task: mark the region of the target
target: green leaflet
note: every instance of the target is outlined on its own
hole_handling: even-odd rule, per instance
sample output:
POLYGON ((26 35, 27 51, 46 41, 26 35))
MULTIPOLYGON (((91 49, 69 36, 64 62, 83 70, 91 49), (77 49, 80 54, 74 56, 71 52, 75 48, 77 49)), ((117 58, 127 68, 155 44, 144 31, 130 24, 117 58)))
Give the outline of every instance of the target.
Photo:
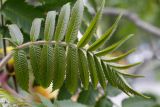
POLYGON ((14 64, 15 68, 16 78, 21 88, 27 91, 29 87, 29 77, 28 64, 26 55, 24 51, 22 50, 16 50, 14 53, 13 58, 14 56, 14 62, 15 60, 14 64))
POLYGON ((98 88, 97 87, 98 82, 98 78, 96 69, 96 65, 93 57, 91 53, 87 52, 87 57, 89 69, 90 75, 94 89, 98 88))
POLYGON ((106 66, 102 61, 102 66, 106 77, 108 81, 112 86, 117 87, 127 94, 128 95, 137 95, 142 96, 146 98, 147 98, 147 97, 133 90, 128 84, 123 77, 123 76, 113 69, 110 69, 110 68, 107 64, 107 68, 106 66))
POLYGON ((68 2, 67 4, 63 6, 60 12, 60 14, 58 20, 58 24, 57 24, 54 38, 55 41, 59 41, 63 40, 66 30, 70 15, 70 6, 68 2))
POLYGON ((54 71, 53 62, 53 50, 52 46, 48 45, 44 45, 41 52, 40 65, 40 73, 42 73, 41 78, 41 84, 43 87, 47 87, 51 84, 53 77, 53 69, 54 71))
POLYGON ((51 41, 54 33, 55 24, 56 12, 54 11, 49 11, 47 14, 47 15, 45 23, 44 35, 44 39, 47 41, 51 41))
POLYGON ((67 29, 65 41, 68 43, 74 43, 77 38, 78 31, 80 26, 83 14, 84 7, 83 2, 82 0, 77 0, 77 1, 74 6, 73 6, 71 15, 68 27, 67 29))
POLYGON ((117 71, 117 72, 127 78, 140 78, 144 77, 144 76, 132 74, 125 73, 123 72, 117 71))
POLYGON ((96 64, 96 68, 98 76, 99 81, 103 89, 105 90, 107 85, 106 83, 106 79, 104 75, 103 70, 101 64, 99 60, 96 56, 94 56, 95 64, 96 64))
POLYGON ((128 69, 137 65, 141 64, 141 62, 137 62, 137 63, 125 65, 115 64, 116 63, 112 64, 107 64, 110 66, 117 69, 128 69))
POLYGON ((53 65, 54 69, 53 80, 53 90, 55 90, 59 88, 61 88, 62 84, 63 85, 65 73, 65 65, 66 67, 65 58, 66 60, 65 55, 65 51, 64 47, 60 46, 56 44, 54 48, 53 57, 53 65))
POLYGON ((41 50, 40 46, 32 45, 31 45, 29 49, 30 59, 31 64, 32 66, 33 72, 35 79, 36 82, 40 83, 41 79, 41 75, 42 75, 40 71, 40 63, 39 65, 40 62, 41 50))
POLYGON ((77 48, 69 46, 67 52, 67 60, 66 75, 66 88, 67 88, 69 92, 73 94, 76 90, 78 86, 78 55, 77 48))
POLYGON ((15 44, 20 45, 23 43, 23 36, 19 28, 16 24, 10 24, 12 25, 8 25, 10 35, 12 40, 15 44))
POLYGON ((79 70, 80 76, 84 89, 87 90, 89 85, 89 76, 88 65, 86 57, 83 51, 84 50, 79 49, 78 52, 79 57, 78 55, 79 61, 78 59, 79 65, 79 70))
POLYGON ((108 62, 115 62, 120 60, 124 58, 136 50, 134 49, 132 49, 127 52, 119 56, 115 57, 108 59, 110 58, 106 59, 103 59, 103 61, 108 62))
POLYGON ((96 53, 96 56, 103 56, 109 53, 110 52, 114 51, 115 50, 119 47, 126 41, 134 35, 132 34, 131 34, 126 37, 122 39, 116 43, 100 51, 96 53))
POLYGON ((41 26, 42 18, 35 18, 32 23, 31 29, 30 32, 30 37, 31 41, 36 41, 38 39, 40 31, 41 26))
POLYGON ((77 45, 79 48, 82 47, 83 47, 89 42, 93 35, 96 31, 98 24, 98 23, 100 19, 102 14, 102 10, 104 6, 105 2, 105 0, 103 0, 102 3, 100 10, 98 12, 91 22, 89 26, 83 36, 80 40, 77 45))
POLYGON ((110 30, 107 30, 105 34, 104 34, 97 40, 87 49, 90 51, 94 51, 95 50, 105 43, 105 41, 109 40, 111 36, 112 36, 116 29, 120 20, 122 15, 119 15, 119 16, 115 22, 109 29, 110 30))

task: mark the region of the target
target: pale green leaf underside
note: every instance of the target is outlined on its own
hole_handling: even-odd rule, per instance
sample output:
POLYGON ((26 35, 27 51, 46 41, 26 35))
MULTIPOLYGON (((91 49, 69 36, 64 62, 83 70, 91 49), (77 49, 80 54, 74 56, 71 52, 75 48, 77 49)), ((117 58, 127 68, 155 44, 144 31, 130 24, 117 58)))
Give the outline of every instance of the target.
POLYGON ((20 45, 23 43, 23 36, 19 28, 16 24, 11 24, 13 25, 8 25, 9 32, 12 40, 15 44, 20 45))
POLYGON ((35 18, 32 23, 31 29, 30 32, 30 37, 31 41, 36 41, 38 39, 40 32, 41 25, 42 19, 43 18, 35 18))
POLYGON ((63 40, 64 36, 66 32, 67 26, 69 20, 70 14, 70 7, 69 3, 65 5, 64 5, 61 10, 59 16, 58 20, 58 24, 57 24, 54 38, 55 41, 59 41, 63 40))
POLYGON ((44 39, 47 41, 51 41, 53 37, 55 25, 56 12, 55 11, 51 11, 47 13, 47 15, 45 23, 44 35, 44 39))
POLYGON ((80 26, 83 14, 84 6, 82 0, 77 0, 77 1, 73 7, 72 10, 70 19, 67 30, 66 35, 65 41, 68 43, 74 43, 77 38, 78 31, 80 26))

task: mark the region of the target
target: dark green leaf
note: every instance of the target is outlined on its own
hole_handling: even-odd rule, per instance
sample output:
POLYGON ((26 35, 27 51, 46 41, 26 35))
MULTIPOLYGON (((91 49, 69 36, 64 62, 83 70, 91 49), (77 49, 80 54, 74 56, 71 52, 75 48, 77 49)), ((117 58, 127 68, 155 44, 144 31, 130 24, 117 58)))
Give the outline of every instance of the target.
POLYGON ((109 65, 106 66, 103 62, 102 60, 101 63, 106 77, 108 81, 111 85, 120 89, 128 95, 136 95, 141 96, 147 98, 149 98, 137 92, 131 88, 122 75, 117 72, 116 70, 112 69, 111 69, 109 65))
POLYGON ((30 57, 30 61, 32 66, 33 72, 36 82, 40 83, 41 79, 41 75, 42 75, 40 71, 40 63, 39 65, 40 62, 41 50, 40 46, 38 46, 32 45, 32 47, 31 45, 29 49, 30 57))
POLYGON ((96 90, 98 82, 98 78, 97 74, 96 65, 93 57, 91 53, 88 52, 87 55, 88 63, 90 75, 94 89, 95 88, 96 90))
POLYGON ((84 54, 83 50, 79 49, 78 52, 79 57, 78 55, 79 61, 78 59, 79 63, 79 70, 80 76, 84 89, 87 90, 89 85, 89 76, 88 65, 85 53, 84 54))
POLYGON ((69 92, 73 94, 77 89, 78 85, 78 55, 77 48, 70 46, 69 45, 67 52, 67 60, 66 75, 66 88, 67 88, 69 92))
POLYGON ((24 51, 22 50, 16 50, 14 53, 14 62, 15 60, 14 64, 15 68, 16 78, 21 88, 27 91, 29 87, 29 77, 28 64, 26 55, 24 51))
POLYGON ((111 102, 112 101, 107 98, 105 97, 107 96, 104 96, 100 98, 96 104, 96 106, 94 107, 112 107, 113 105, 113 103, 111 102))
POLYGON ((44 45, 41 52, 40 65, 40 72, 42 73, 41 78, 41 84, 43 87, 47 87, 51 84, 53 77, 53 70, 54 72, 53 61, 54 61, 53 58, 53 50, 52 46, 46 45, 44 45))
POLYGON ((94 56, 95 64, 96 64, 96 68, 98 76, 99 81, 103 89, 105 90, 107 85, 106 84, 106 79, 102 68, 101 64, 99 60, 96 56, 94 56))
POLYGON ((92 89, 94 88, 90 85, 88 90, 82 90, 79 95, 78 100, 78 102, 83 104, 90 105, 94 106, 96 102, 96 100, 98 96, 98 91, 94 89, 92 89))
POLYGON ((24 32, 29 34, 31 25, 34 18, 38 17, 42 17, 44 16, 42 11, 37 8, 34 7, 29 5, 23 0, 7 0, 3 6, 3 7, 2 11, 5 17, 5 19, 11 21, 13 23, 17 24, 24 32))
POLYGON ((53 80, 53 90, 60 88, 63 84, 65 75, 65 65, 66 67, 65 59, 66 59, 64 47, 57 45, 55 45, 53 55, 53 65, 54 69, 53 80))

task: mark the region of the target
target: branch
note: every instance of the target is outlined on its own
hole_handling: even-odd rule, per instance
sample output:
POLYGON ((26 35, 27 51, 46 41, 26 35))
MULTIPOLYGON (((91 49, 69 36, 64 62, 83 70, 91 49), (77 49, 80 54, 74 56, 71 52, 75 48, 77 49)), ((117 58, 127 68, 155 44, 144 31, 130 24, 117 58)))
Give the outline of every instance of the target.
MULTIPOLYGON (((68 44, 65 42, 49 41, 37 41, 33 42, 28 42, 21 45, 17 46, 14 50, 27 48, 32 45, 40 45, 49 44, 53 45, 54 44, 58 44, 64 46, 70 45, 76 47, 76 45, 74 44, 68 44)), ((15 52, 13 51, 11 52, 4 57, 0 63, 0 69, 5 65, 6 65, 9 60, 12 56, 12 54, 15 52)))
POLYGON ((136 13, 126 10, 122 9, 114 8, 106 8, 103 10, 103 14, 105 15, 109 15, 116 16, 120 14, 121 13, 123 13, 123 17, 133 22, 136 26, 149 33, 155 36, 160 37, 160 28, 159 28, 148 23, 140 19, 136 13))

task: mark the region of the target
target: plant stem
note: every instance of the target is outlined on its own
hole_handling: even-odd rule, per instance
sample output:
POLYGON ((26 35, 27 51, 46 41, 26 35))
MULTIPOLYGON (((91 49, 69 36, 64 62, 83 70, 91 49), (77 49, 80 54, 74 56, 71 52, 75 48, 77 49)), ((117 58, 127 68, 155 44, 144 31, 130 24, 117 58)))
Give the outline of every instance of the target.
MULTIPOLYGON (((58 44, 62 46, 66 46, 71 45, 69 46, 77 47, 77 45, 73 44, 68 44, 65 42, 49 41, 51 42, 47 41, 36 41, 34 42, 28 42, 18 46, 13 50, 15 50, 27 48, 32 45, 43 45, 48 44, 53 45, 58 44)), ((15 52, 13 51, 12 51, 4 57, 0 63, 0 69, 7 63, 12 56, 12 54, 15 52)))

